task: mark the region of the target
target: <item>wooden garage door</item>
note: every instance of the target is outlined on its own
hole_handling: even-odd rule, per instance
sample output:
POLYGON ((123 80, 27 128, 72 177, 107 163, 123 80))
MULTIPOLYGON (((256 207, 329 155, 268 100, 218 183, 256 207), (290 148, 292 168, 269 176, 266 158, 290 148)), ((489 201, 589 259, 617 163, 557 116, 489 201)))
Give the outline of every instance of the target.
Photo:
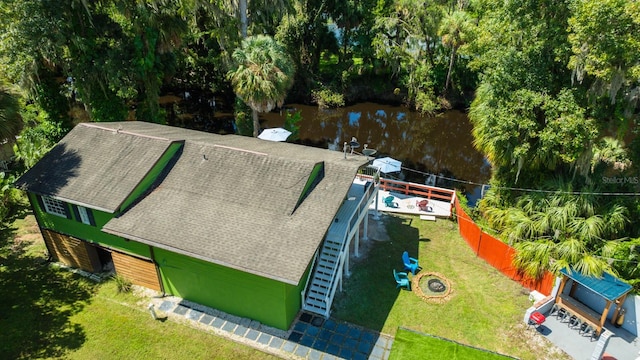
POLYGON ((42 229, 42 235, 53 258, 71 267, 78 268, 90 272, 99 272, 101 269, 100 263, 96 248, 89 244, 81 240, 46 229, 42 229))
POLYGON ((151 261, 138 258, 114 251, 112 251, 112 258, 116 273, 128 279, 134 284, 158 291, 161 290, 155 265, 151 261))

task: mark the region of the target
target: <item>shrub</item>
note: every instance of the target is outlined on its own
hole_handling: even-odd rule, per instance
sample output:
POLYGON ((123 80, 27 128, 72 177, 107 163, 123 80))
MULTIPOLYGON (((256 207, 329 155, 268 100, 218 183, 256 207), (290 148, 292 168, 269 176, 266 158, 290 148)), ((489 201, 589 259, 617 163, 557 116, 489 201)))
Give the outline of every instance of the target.
POLYGON ((118 293, 129 293, 132 289, 132 283, 126 278, 120 275, 114 275, 113 277, 118 293))
POLYGON ((329 89, 325 88, 324 89, 312 91, 312 97, 314 101, 318 104, 319 108, 330 108, 341 107, 345 105, 344 97, 343 94, 337 93, 329 89))
POLYGON ((302 119, 301 112, 299 111, 294 112, 287 111, 286 114, 285 122, 283 126, 286 130, 291 131, 292 134, 288 137, 288 141, 294 142, 299 140, 299 130, 300 128, 299 123, 302 119))

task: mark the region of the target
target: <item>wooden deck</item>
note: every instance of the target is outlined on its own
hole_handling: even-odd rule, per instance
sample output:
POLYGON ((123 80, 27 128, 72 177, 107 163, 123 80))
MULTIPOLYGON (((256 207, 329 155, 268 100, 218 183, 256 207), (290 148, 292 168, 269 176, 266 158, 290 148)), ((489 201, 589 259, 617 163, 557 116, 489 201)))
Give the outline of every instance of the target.
MULTIPOLYGON (((432 186, 389 179, 383 178, 379 178, 380 181, 377 200, 372 203, 368 209, 387 212, 420 215, 421 219, 430 220, 435 220, 435 218, 447 218, 451 217, 455 196, 454 190, 432 186), (416 203, 423 200, 428 200, 429 211, 420 210, 416 203), (389 196, 394 196, 394 207, 385 206, 384 199, 389 196)), ((363 184, 369 181, 374 181, 374 175, 358 174, 353 184, 363 184)))
MULTIPOLYGON (((408 195, 379 189, 377 203, 377 210, 380 211, 392 213, 399 213, 415 215, 429 215, 434 216, 437 218, 449 218, 451 215, 451 210, 452 206, 450 202, 431 199, 428 199, 429 205, 432 211, 429 212, 420 210, 416 203, 422 200, 427 200, 427 198, 413 195, 408 195), (390 207, 385 205, 384 198, 389 196, 394 196, 394 203, 398 205, 398 207, 390 207)), ((375 201, 369 208, 375 211, 376 207, 375 201)))

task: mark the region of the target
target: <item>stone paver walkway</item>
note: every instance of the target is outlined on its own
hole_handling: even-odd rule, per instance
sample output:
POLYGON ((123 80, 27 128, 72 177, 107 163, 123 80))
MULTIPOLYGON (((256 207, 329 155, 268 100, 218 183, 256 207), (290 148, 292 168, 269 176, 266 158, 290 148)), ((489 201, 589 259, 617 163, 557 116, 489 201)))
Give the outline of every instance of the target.
POLYGON ((356 359, 387 360, 393 343, 392 337, 354 325, 302 312, 289 331, 284 331, 264 326, 258 322, 220 312, 220 311, 177 299, 155 299, 155 308, 173 318, 183 318, 196 326, 213 332, 217 334, 284 358, 293 359, 327 360, 332 359, 356 359))

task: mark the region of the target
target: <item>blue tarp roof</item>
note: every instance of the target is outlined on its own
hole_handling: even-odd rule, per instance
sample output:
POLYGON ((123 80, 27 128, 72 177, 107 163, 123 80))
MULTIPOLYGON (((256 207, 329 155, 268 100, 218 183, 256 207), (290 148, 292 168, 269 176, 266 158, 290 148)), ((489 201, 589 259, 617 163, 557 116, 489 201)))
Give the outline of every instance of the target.
POLYGON ((565 269, 559 270, 565 275, 582 285, 595 292, 608 300, 613 301, 620 297, 631 290, 632 286, 615 277, 609 273, 605 272, 602 277, 596 277, 586 276, 575 270, 565 269))

